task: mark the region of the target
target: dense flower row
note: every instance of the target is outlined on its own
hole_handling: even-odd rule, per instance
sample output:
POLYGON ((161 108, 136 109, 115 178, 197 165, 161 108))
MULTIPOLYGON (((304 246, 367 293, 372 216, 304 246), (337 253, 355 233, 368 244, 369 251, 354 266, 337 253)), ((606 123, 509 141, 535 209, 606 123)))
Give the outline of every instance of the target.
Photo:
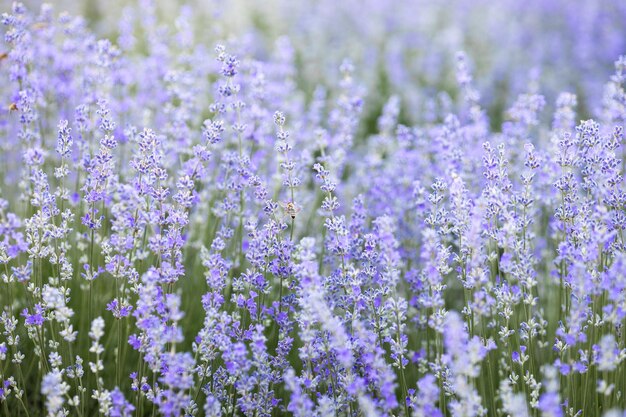
POLYGON ((626 57, 619 58, 592 119, 580 121, 577 95, 560 93, 551 116, 532 76, 495 129, 474 83, 469 56, 454 55, 457 85, 453 97, 443 94, 417 126, 404 125, 402 113, 412 113, 405 94, 387 96, 373 128, 365 126, 369 94, 359 81, 359 70, 347 59, 310 94, 301 86, 297 49, 281 37, 265 56, 244 40, 230 39, 210 48, 194 36, 193 9, 182 8, 174 29, 160 24, 155 7, 145 0, 139 13, 123 15, 116 42, 95 37, 83 20, 44 6, 36 14, 17 3, 1 17, 5 35, 0 57, 0 139, 0 404, 5 415, 147 416, 442 416, 626 416, 626 208, 624 123, 626 119, 626 57))

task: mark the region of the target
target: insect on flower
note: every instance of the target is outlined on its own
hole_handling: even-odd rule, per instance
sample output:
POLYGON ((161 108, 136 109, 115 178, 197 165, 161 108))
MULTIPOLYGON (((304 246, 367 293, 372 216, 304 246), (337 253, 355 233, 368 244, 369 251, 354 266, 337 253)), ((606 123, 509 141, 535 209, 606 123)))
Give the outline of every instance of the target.
POLYGON ((37 22, 33 24, 32 24, 31 28, 34 30, 39 30, 46 29, 49 25, 45 22, 37 22))
POLYGON ((295 219, 296 215, 300 212, 302 208, 296 203, 292 201, 289 201, 285 202, 281 202, 281 206, 287 215, 291 217, 291 219, 295 219))

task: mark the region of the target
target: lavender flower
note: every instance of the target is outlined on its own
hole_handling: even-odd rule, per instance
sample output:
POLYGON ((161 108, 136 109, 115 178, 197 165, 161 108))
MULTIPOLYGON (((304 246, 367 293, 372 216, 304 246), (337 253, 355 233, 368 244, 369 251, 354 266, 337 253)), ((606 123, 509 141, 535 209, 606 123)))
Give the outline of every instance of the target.
MULTIPOLYGON (((34 11, 16 1, 0 12, 0 162, 0 407, 5 415, 104 416, 366 416, 619 416, 626 391, 626 216, 624 124, 626 117, 625 7, 618 1, 487 1, 426 2, 334 1, 299 2, 275 0, 269 8, 244 0, 201 7, 143 0, 135 4, 94 9, 84 19, 46 4, 34 11)), ((78 6, 59 0, 60 7, 73 11, 78 6)))

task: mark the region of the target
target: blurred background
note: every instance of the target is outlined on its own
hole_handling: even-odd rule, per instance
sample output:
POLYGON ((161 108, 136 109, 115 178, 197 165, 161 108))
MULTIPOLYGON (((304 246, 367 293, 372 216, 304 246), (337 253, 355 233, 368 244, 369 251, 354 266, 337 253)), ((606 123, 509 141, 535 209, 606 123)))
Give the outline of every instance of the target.
MULTIPOLYGON (((448 0, 444 1, 422 0, 263 0, 192 0, 185 3, 173 0, 59 0, 51 3, 57 11, 66 10, 74 15, 84 15, 91 29, 100 36, 116 40, 121 27, 148 16, 157 24, 177 31, 177 25, 186 25, 196 42, 210 48, 217 42, 235 38, 240 40, 242 49, 253 56, 262 58, 272 53, 278 42, 290 41, 297 67, 296 81, 301 89, 312 94, 317 85, 334 85, 328 74, 338 74, 337 68, 344 58, 350 58, 355 66, 357 79, 366 87, 366 113, 374 121, 390 94, 399 94, 403 102, 401 120, 417 123, 428 118, 434 107, 443 106, 457 94, 455 74, 455 57, 458 50, 466 53, 482 105, 488 111, 493 129, 497 130, 518 93, 541 93, 546 97, 548 109, 552 109, 558 92, 567 91, 578 95, 578 113, 582 118, 594 115, 598 110, 588 103, 601 104, 602 87, 613 72, 613 62, 626 51, 626 1, 610 0, 448 0)), ((39 8, 41 1, 26 0, 28 7, 39 8)), ((5 11, 9 10, 11 1, 3 0, 5 11)))

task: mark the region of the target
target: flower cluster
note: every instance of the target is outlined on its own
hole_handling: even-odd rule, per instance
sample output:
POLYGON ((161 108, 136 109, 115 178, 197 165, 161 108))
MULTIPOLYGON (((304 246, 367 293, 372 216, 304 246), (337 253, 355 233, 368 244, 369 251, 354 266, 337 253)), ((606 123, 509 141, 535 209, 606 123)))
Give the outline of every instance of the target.
MULTIPOLYGON (((606 0, 590 1, 589 10, 579 10, 563 0, 519 2, 506 0, 496 6, 462 0, 446 11, 430 2, 328 1, 311 2, 276 1, 271 11, 258 10, 252 35, 231 22, 230 5, 217 6, 210 17, 190 6, 163 8, 158 0, 124 8, 116 29, 90 29, 95 23, 43 5, 36 13, 17 2, 3 12, 0 51, 0 249, 0 408, 6 416, 216 416, 455 417, 622 416, 626 411, 626 141, 626 80, 625 7, 606 0), (529 44, 516 62, 502 43, 529 44), (504 12, 519 14, 501 39, 504 12), (424 53, 430 29, 436 52, 424 53), (537 44, 537 39, 559 39, 565 45, 537 44), (451 28, 442 36, 435 23, 451 28), (606 70, 616 58, 613 76, 606 70)), ((251 5, 238 18, 256 14, 251 5)))

